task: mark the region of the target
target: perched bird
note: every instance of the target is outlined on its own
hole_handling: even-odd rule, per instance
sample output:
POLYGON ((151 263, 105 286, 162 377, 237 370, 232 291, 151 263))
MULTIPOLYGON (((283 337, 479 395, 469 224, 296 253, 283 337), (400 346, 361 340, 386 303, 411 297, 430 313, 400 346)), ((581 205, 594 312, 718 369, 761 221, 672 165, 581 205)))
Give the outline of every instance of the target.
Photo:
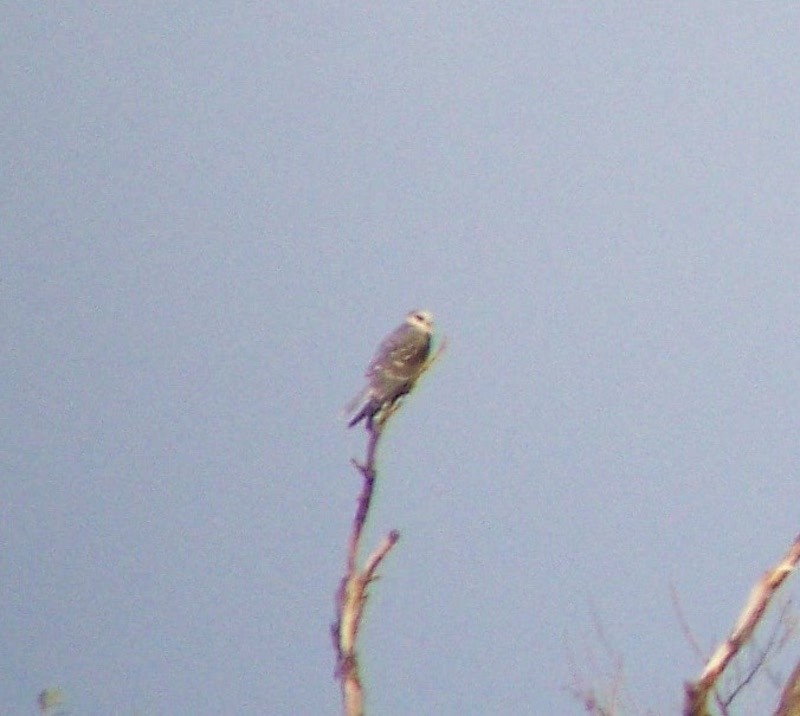
POLYGON ((380 420, 384 411, 392 406, 397 400, 411 391, 424 368, 431 350, 432 317, 429 312, 422 310, 414 310, 407 315, 403 323, 399 326, 382 341, 366 372, 367 385, 346 408, 347 413, 351 413, 363 403, 362 407, 349 423, 350 428, 366 418, 367 428, 371 430, 375 416, 380 420))

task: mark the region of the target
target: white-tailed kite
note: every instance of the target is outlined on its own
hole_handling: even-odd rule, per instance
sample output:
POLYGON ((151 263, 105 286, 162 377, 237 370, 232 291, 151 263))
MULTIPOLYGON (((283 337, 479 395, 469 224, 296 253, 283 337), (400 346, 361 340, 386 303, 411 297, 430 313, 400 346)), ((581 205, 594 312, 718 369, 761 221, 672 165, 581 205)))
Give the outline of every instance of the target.
POLYGON ((423 370, 430 353, 433 320, 429 312, 422 310, 416 310, 409 313, 402 324, 386 337, 381 343, 365 374, 367 381, 367 387, 356 396, 346 409, 347 413, 351 413, 363 403, 362 407, 349 423, 350 428, 366 417, 367 428, 371 430, 376 415, 380 423, 384 411, 389 408, 400 398, 410 392, 423 370))

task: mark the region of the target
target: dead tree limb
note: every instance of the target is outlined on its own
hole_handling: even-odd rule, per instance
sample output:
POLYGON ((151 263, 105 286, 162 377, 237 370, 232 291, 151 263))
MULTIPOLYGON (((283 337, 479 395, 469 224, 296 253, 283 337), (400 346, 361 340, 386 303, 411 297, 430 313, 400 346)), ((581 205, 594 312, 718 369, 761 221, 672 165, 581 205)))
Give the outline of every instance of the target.
POLYGON ((708 697, 714 690, 725 669, 749 640, 778 589, 800 561, 800 536, 797 536, 783 559, 774 567, 766 572, 752 589, 748 599, 731 633, 725 641, 721 643, 708 661, 697 681, 685 684, 684 716, 706 716, 710 713, 707 703, 708 697))
POLYGON ((384 422, 372 424, 368 432, 369 436, 365 461, 361 464, 353 459, 353 464, 364 478, 348 542, 345 572, 336 595, 336 620, 332 627, 332 634, 337 661, 336 675, 341 684, 344 713, 348 716, 363 716, 363 690, 359 673, 356 649, 357 636, 367 596, 367 587, 374 578, 379 565, 399 539, 399 533, 395 530, 390 531, 367 559, 363 569, 359 569, 357 563, 360 542, 372 498, 376 477, 376 453, 384 422))

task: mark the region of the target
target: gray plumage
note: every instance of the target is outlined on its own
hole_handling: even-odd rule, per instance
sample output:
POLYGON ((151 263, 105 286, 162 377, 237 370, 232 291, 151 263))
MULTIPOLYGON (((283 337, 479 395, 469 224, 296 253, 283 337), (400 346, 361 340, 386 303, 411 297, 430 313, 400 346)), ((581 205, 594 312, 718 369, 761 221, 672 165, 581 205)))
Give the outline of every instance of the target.
POLYGON ((382 413, 400 398, 410 392, 425 367, 431 349, 432 317, 428 311, 416 310, 409 313, 403 323, 382 341, 366 372, 367 386, 351 403, 346 410, 350 413, 363 403, 362 407, 349 423, 350 428, 365 418, 368 429, 372 429, 373 421, 376 417, 380 420, 382 413))

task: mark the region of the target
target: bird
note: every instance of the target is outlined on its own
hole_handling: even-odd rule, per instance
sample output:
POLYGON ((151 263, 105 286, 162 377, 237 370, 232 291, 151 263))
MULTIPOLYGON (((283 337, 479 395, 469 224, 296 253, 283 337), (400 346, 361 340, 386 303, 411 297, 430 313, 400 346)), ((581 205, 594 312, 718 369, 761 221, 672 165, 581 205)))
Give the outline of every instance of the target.
POLYGON ((397 400, 409 393, 424 370, 431 348, 433 321, 431 313, 425 310, 412 310, 406 316, 403 322, 381 342, 365 373, 367 385, 351 402, 346 409, 347 414, 354 412, 361 404, 361 408, 348 424, 349 428, 366 419, 366 428, 371 431, 376 417, 380 423, 386 410, 395 404, 397 400))

